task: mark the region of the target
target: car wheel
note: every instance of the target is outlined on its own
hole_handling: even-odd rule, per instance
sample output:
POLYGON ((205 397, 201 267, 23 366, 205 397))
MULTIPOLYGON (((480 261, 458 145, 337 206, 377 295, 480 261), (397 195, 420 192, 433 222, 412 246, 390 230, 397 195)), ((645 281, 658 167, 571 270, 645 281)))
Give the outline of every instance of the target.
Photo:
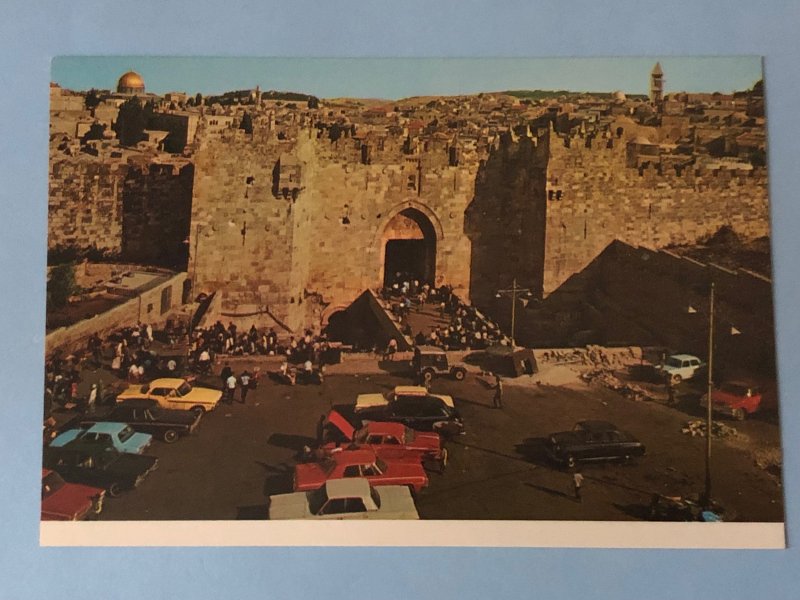
POLYGON ((745 412, 743 409, 739 408, 738 409, 734 409, 732 412, 733 417, 738 421, 743 421, 745 418, 745 412))
POLYGON ((466 374, 464 370, 460 369, 456 369, 453 374, 455 380, 460 381, 464 380, 466 374))
POLYGON ((195 415, 202 416, 206 412, 204 407, 200 406, 195 406, 191 408, 191 410, 195 415))
POLYGON ((675 374, 671 376, 671 380, 674 385, 679 385, 682 381, 682 376, 679 374, 675 374))
POLYGON ((164 432, 162 437, 163 441, 167 443, 173 443, 177 440, 179 436, 177 431, 171 429, 164 432))
POLYGON ((109 496, 114 497, 119 497, 123 491, 122 485, 118 482, 114 482, 107 489, 109 496))
POLYGON ((567 456, 566 461, 567 466, 571 468, 575 467, 577 463, 575 457, 571 454, 567 456))
POLYGON ((433 379, 434 375, 433 371, 429 370, 425 370, 422 374, 424 382, 429 382, 433 379))

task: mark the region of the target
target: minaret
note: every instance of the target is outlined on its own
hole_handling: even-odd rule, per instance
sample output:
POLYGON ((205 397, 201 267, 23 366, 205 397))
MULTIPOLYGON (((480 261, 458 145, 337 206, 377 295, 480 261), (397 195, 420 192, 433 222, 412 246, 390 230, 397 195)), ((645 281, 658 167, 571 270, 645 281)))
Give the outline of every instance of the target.
POLYGON ((664 82, 663 73, 660 63, 657 62, 651 72, 650 79, 650 102, 659 109, 662 107, 663 98, 664 82))

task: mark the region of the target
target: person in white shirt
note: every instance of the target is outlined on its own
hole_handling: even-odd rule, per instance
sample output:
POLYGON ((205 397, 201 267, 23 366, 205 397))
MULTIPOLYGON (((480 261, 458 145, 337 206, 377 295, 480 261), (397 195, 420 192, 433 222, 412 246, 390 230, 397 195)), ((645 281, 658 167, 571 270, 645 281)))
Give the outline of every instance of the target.
POLYGON ((237 378, 232 374, 226 379, 226 383, 227 403, 232 403, 233 402, 235 390, 237 386, 237 378))

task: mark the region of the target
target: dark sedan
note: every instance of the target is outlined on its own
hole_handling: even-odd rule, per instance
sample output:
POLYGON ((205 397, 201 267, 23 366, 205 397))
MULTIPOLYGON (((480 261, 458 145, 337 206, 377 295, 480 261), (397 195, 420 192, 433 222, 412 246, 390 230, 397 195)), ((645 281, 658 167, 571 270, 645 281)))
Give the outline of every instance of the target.
POLYGON ((549 456, 556 462, 572 467, 579 462, 627 459, 645 454, 645 446, 632 435, 618 429, 615 425, 604 421, 587 420, 578 422, 571 431, 554 433, 549 436, 546 447, 549 456))
POLYGON ((458 411, 435 396, 397 396, 386 405, 370 407, 359 412, 358 416, 362 419, 362 423, 373 421, 392 422, 402 423, 412 429, 419 431, 433 431, 445 436, 452 436, 462 434, 464 430, 463 422, 458 411))
POLYGON ((44 449, 44 467, 55 471, 68 482, 103 488, 107 490, 110 496, 117 497, 123 490, 136 488, 148 474, 157 467, 158 459, 151 456, 122 453, 111 447, 92 448, 67 446, 67 447, 48 447, 44 449))
POLYGON ((139 432, 149 433, 168 443, 172 443, 178 440, 180 436, 192 433, 196 428, 202 416, 189 411, 164 409, 159 407, 155 402, 147 400, 131 400, 117 405, 105 412, 99 412, 81 421, 80 427, 89 427, 98 422, 108 421, 126 423, 139 432))

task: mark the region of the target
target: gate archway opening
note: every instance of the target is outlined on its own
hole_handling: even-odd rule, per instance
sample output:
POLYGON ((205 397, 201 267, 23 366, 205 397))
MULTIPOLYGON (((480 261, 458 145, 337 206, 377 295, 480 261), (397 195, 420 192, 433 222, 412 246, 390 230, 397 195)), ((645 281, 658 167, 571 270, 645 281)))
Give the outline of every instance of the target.
POLYGON ((397 282, 418 280, 421 284, 427 282, 434 286, 436 271, 436 251, 437 237, 435 229, 427 215, 415 208, 406 208, 398 213, 387 223, 381 238, 383 281, 384 286, 390 286, 397 282))

